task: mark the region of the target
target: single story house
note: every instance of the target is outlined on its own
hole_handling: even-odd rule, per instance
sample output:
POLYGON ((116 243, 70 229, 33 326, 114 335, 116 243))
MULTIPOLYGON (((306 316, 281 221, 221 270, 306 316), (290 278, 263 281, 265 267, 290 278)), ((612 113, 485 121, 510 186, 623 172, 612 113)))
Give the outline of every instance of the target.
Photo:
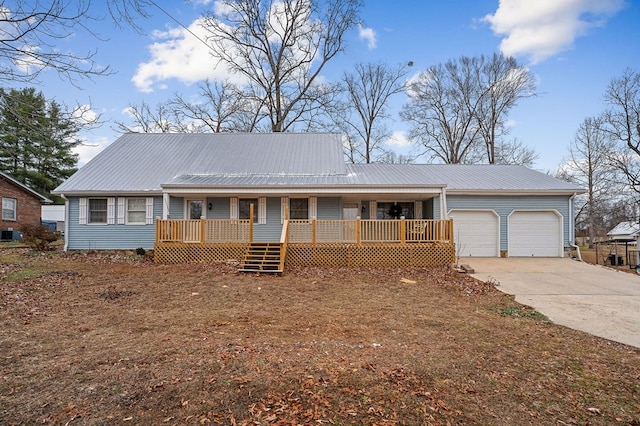
POLYGON ((640 224, 635 221, 622 221, 611 230, 607 234, 607 239, 612 242, 636 242, 640 234, 640 224))
POLYGON ((538 256, 561 257, 574 237, 573 196, 583 191, 577 186, 518 165, 362 164, 345 163, 341 135, 321 133, 283 133, 217 134, 124 134, 53 191, 66 199, 65 249, 154 249, 156 260, 169 262, 242 258, 250 245, 278 244, 285 249, 278 255, 281 263, 300 264, 394 265, 450 264, 458 257, 479 256, 538 256))
POLYGON ((41 222, 41 205, 45 203, 52 203, 52 201, 8 175, 0 171, 0 195, 2 206, 2 215, 0 218, 0 239, 5 240, 19 239, 21 236, 19 230, 25 225, 39 225, 41 222))

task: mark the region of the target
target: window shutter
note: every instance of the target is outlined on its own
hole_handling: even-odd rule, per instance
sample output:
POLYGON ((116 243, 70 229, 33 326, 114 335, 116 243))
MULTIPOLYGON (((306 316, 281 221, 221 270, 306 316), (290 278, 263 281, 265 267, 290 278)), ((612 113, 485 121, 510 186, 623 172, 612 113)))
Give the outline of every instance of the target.
POLYGON ((230 200, 230 219, 238 219, 239 215, 239 199, 236 197, 231 197, 230 200))
POLYGON ((115 197, 110 197, 108 198, 107 199, 107 224, 115 224, 115 197))
POLYGON ((317 219, 317 197, 313 196, 308 198, 308 219, 317 219))
POLYGON ((117 213, 117 223, 120 224, 124 224, 125 222, 125 208, 126 200, 123 196, 118 198, 117 213))
POLYGON ((152 197, 147 197, 146 200, 146 221, 145 221, 147 225, 153 224, 153 208, 154 206, 152 197))
POLYGON ((79 198, 79 224, 84 225, 82 224, 87 224, 87 199, 85 198, 79 198))
POLYGON ((286 214, 286 209, 288 208, 289 202, 289 198, 287 197, 281 197, 281 224, 285 222, 284 221, 286 214))
POLYGON ((377 219, 377 202, 374 200, 370 201, 369 202, 369 219, 377 219))
POLYGON ((422 205, 422 201, 415 201, 414 204, 414 219, 421 219, 423 218, 422 205))
POLYGON ((266 224, 267 219, 266 217, 267 213, 266 202, 266 197, 259 197, 258 202, 258 224, 266 224))

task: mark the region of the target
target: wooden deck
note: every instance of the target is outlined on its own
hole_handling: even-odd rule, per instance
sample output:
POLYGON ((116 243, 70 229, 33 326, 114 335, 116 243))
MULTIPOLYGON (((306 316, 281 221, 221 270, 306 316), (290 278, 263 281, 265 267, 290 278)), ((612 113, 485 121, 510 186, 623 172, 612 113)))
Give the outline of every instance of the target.
MULTIPOLYGON (((429 266, 448 265, 455 262, 455 251, 452 220, 359 220, 284 220, 280 241, 273 241, 282 245, 281 265, 302 266, 338 265, 343 266, 429 266)), ((158 220, 156 226, 155 261, 163 263, 242 260, 253 241, 253 220, 234 220, 202 219, 198 220, 158 220)))

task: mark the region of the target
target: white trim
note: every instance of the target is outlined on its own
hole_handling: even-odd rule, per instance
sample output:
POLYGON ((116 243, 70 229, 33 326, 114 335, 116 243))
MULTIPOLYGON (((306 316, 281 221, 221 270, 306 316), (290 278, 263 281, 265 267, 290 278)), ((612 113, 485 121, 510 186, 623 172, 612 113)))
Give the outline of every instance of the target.
POLYGON ((229 201, 230 203, 230 219, 235 219, 236 221, 239 217, 239 198, 237 197, 230 197, 229 201))
MULTIPOLYGON (((146 200, 146 215, 145 222, 148 226, 149 225, 153 224, 154 219, 153 214, 153 209, 154 205, 153 198, 151 197, 147 197, 146 200)), ((204 206, 203 204, 203 208, 204 210, 204 206)))
POLYGON ((107 197, 107 225, 115 224, 115 204, 116 200, 115 197, 107 197))
POLYGON ((79 224, 82 225, 86 225, 88 221, 88 199, 83 197, 84 198, 79 198, 79 211, 78 216, 79 224))
POLYGON ((267 220, 267 201, 266 197, 259 197, 258 200, 258 224, 266 224, 267 220))
POLYGON ((165 220, 169 219, 170 207, 170 201, 171 197, 169 193, 163 193, 162 195, 163 197, 162 206, 163 213, 162 217, 164 221, 165 220))
POLYGON ((317 214, 318 210, 317 209, 317 197, 315 196, 310 196, 308 200, 308 219, 317 219, 317 214))
POLYGON ((118 202, 117 211, 117 223, 120 224, 124 224, 125 222, 125 212, 128 211, 128 199, 127 199, 123 197, 118 197, 118 199, 117 204, 118 202), (125 204, 127 204, 127 206, 125 209, 125 204))
POLYGON ((2 210, 2 216, 1 216, 3 221, 17 221, 17 212, 18 202, 17 198, 10 197, 6 197, 2 196, 2 202, 0 207, 2 210), (11 201, 12 201, 14 207, 10 210, 13 211, 13 217, 11 218, 5 218, 4 215, 4 200, 11 201))

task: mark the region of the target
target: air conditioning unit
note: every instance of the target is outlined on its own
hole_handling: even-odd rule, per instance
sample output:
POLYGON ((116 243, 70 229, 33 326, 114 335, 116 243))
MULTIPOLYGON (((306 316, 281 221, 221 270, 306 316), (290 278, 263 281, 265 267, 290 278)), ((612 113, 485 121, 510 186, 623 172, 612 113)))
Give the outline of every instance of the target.
POLYGON ((0 233, 0 240, 3 241, 11 241, 22 240, 23 236, 21 232, 11 229, 13 228, 9 228, 6 230, 1 230, 0 233))

